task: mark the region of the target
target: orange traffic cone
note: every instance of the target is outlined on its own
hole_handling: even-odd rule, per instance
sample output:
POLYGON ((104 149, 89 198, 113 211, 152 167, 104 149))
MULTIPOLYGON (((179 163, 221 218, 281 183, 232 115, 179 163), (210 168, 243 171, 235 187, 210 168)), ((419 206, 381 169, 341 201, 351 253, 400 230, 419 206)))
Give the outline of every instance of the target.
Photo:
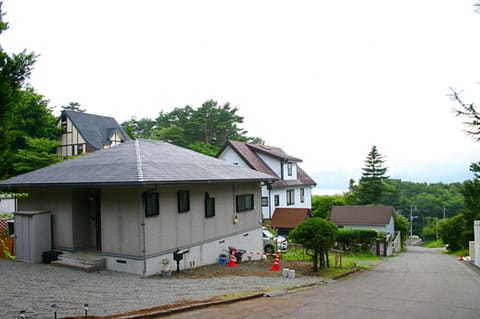
POLYGON ((235 251, 232 247, 231 252, 230 261, 228 265, 230 267, 235 267, 237 266, 235 258, 235 251))
POLYGON ((276 271, 280 271, 279 262, 279 253, 277 252, 275 260, 273 265, 271 269, 269 270, 276 271))

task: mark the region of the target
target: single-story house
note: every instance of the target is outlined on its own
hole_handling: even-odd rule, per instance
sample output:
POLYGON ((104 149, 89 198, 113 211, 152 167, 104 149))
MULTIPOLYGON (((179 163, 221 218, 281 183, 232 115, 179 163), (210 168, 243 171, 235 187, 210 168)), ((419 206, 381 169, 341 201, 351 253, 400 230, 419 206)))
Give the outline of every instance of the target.
POLYGON ((47 211, 51 213, 52 225, 52 249, 73 252, 88 249, 96 250, 104 257, 107 269, 138 274, 146 276, 158 273, 163 259, 172 261, 174 251, 188 251, 181 262, 180 268, 205 265, 217 262, 218 256, 231 246, 251 251, 262 251, 261 204, 261 187, 264 182, 272 183, 275 177, 233 164, 164 142, 138 139, 126 141, 118 145, 1 181, 0 188, 12 192, 27 192, 29 197, 18 200, 18 211, 47 211))
POLYGON ((392 255, 395 250, 393 244, 395 239, 394 216, 394 208, 391 206, 376 205, 378 206, 358 205, 354 205, 350 206, 333 206, 330 215, 329 220, 334 223, 340 228, 374 230, 378 232, 382 232, 386 234, 385 239, 381 241, 377 240, 375 250, 378 255, 387 256, 392 255))
POLYGON ((276 208, 273 215, 271 222, 271 226, 276 229, 279 234, 285 236, 289 236, 289 231, 295 228, 299 224, 309 218, 312 217, 311 210, 307 208, 276 208))
POLYGON ((381 232, 394 234, 394 208, 391 206, 384 206, 380 205, 376 206, 358 205, 353 205, 349 206, 333 206, 330 215, 329 220, 334 223, 340 228, 376 230, 377 232, 381 232))

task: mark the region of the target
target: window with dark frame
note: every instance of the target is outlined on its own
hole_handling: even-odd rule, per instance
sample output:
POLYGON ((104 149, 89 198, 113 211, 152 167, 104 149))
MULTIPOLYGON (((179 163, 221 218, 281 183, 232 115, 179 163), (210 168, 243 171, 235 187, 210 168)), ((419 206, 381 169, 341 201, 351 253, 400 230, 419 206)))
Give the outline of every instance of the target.
POLYGON ((295 197, 294 190, 292 189, 286 191, 287 199, 287 205, 294 205, 295 203, 295 197))
POLYGON ((150 191, 148 192, 144 192, 143 195, 144 199, 145 215, 147 217, 159 215, 159 193, 154 191, 150 191))
POLYGON ((209 192, 205 193, 205 218, 210 218, 215 216, 215 199, 214 197, 210 197, 209 192))
POLYGON ((280 204, 280 197, 277 193, 277 195, 274 195, 274 204, 275 206, 279 206, 280 204))
POLYGON ((304 203, 305 199, 305 195, 304 188, 300 188, 300 199, 301 203, 304 203))
POLYGON ((236 211, 238 212, 242 212, 252 210, 254 209, 254 195, 252 194, 244 194, 240 195, 236 195, 236 211))
POLYGON ((292 170, 293 165, 292 162, 288 162, 287 165, 287 172, 288 176, 292 176, 293 172, 293 168, 292 170))
POLYGON ((190 206, 189 191, 178 191, 177 194, 177 199, 178 213, 184 213, 190 211, 190 206))
POLYGON ((262 207, 268 207, 269 205, 268 201, 268 197, 265 196, 261 198, 261 201, 262 207))

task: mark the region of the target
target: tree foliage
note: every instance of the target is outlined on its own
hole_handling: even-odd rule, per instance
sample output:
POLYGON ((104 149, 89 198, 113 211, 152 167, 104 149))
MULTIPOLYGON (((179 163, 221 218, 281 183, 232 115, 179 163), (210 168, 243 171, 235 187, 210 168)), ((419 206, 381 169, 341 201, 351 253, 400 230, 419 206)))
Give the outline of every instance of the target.
POLYGON ((401 243, 402 247, 404 247, 409 233, 409 228, 410 224, 408 220, 404 215, 400 214, 396 214, 394 218, 394 227, 396 231, 400 231, 401 237, 401 243))
POLYGON ((132 138, 143 138, 161 140, 206 154, 214 156, 228 140, 248 141, 260 143, 264 143, 261 139, 257 138, 248 137, 246 131, 240 127, 244 118, 238 114, 238 107, 231 107, 230 103, 220 104, 216 101, 212 100, 208 100, 197 109, 187 106, 180 108, 176 108, 169 112, 160 112, 158 117, 154 120, 146 118, 138 120, 134 118, 121 124, 132 138))
POLYGON ((322 269, 329 267, 328 260, 328 250, 334 245, 336 237, 337 229, 336 225, 324 219, 317 217, 313 217, 304 221, 291 231, 290 230, 289 238, 294 242, 302 245, 306 249, 308 254, 312 256, 313 264, 313 271, 318 271, 319 267, 322 269))
POLYGON ((61 155, 55 153, 54 151, 57 145, 58 147, 58 142, 54 140, 50 140, 46 138, 34 138, 26 137, 26 148, 21 149, 14 155, 15 161, 13 164, 16 174, 19 174, 35 170, 61 161, 62 159, 61 155))
POLYGON ((385 189, 384 181, 388 179, 386 175, 387 168, 383 166, 384 162, 383 155, 380 154, 374 145, 369 153, 365 161, 365 167, 361 168, 363 172, 358 185, 358 200, 361 205, 379 204, 383 193, 385 189))
POLYGON ((440 221, 439 228, 439 233, 440 237, 444 243, 449 245, 450 249, 455 250, 462 249, 468 247, 468 241, 470 240, 470 236, 473 231, 473 224, 471 230, 466 223, 463 215, 459 214, 451 218, 440 221))
MULTIPOLYGON (((0 46, 0 178, 5 178, 25 171, 26 166, 19 170, 14 166, 21 167, 20 163, 15 163, 18 159, 28 154, 31 167, 39 167, 56 162, 51 155, 55 151, 49 147, 50 152, 46 153, 32 142, 28 145, 27 139, 46 139, 53 143, 57 139, 59 131, 56 125, 56 120, 48 106, 48 101, 41 95, 37 93, 27 83, 36 58, 35 54, 24 51, 18 54, 9 55, 0 46), (38 160, 37 164, 33 165, 34 160, 38 160), (40 153, 32 153, 38 151, 40 153)), ((8 24, 3 21, 3 15, 0 1, 0 34, 8 28, 8 24)))
MULTIPOLYGON (((15 106, 19 98, 20 93, 31 73, 36 56, 32 53, 28 53, 25 51, 15 54, 9 55, 0 45, 0 159, 2 159, 8 151, 11 143, 14 137, 11 131, 13 124, 15 106)), ((8 27, 8 23, 3 21, 4 14, 2 11, 2 2, 0 2, 0 36, 8 27)))
POLYGON ((330 214, 332 206, 342 206, 347 205, 347 203, 344 195, 314 195, 312 198, 312 215, 316 217, 328 218, 330 214))
POLYGON ((338 229, 337 234, 336 242, 341 248, 343 250, 351 252, 356 252, 365 251, 370 249, 374 243, 378 235, 377 231, 373 230, 369 230, 351 229, 341 228, 343 229, 338 229))

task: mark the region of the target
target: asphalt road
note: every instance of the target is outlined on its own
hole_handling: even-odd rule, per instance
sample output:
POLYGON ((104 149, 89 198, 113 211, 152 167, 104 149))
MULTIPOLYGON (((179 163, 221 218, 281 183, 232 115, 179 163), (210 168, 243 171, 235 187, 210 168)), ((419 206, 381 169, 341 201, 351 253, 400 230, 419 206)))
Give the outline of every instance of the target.
POLYGON ((388 259, 370 271, 360 272, 324 286, 317 286, 301 291, 271 297, 267 297, 231 304, 190 311, 170 316, 169 318, 229 318, 366 318, 370 319, 409 318, 480 318, 480 273, 451 256, 443 254, 435 250, 418 247, 409 247, 407 252, 388 259))

